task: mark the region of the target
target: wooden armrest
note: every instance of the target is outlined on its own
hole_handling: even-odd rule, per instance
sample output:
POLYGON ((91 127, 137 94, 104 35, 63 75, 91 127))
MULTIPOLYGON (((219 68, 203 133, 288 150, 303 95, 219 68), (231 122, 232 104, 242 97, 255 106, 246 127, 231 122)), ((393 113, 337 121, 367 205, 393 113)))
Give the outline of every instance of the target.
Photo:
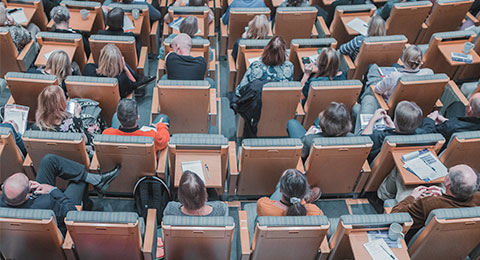
POLYGON ((33 163, 29 154, 28 153, 25 157, 23 164, 23 167, 29 167, 33 166, 33 163))
POLYGON ((480 21, 474 16, 469 12, 467 12, 466 17, 467 19, 471 20, 474 24, 476 26, 480 25, 480 21))
POLYGON ((166 74, 166 67, 165 60, 159 59, 158 58, 157 73, 157 80, 160 80, 163 75, 166 74))
POLYGON ((415 42, 417 44, 421 44, 430 40, 428 39, 423 39, 425 38, 425 34, 428 28, 428 25, 426 23, 422 23, 421 29, 419 33, 415 42))
POLYGON ((154 235, 156 227, 156 209, 149 208, 147 212, 147 216, 145 226, 145 233, 142 252, 143 250, 143 259, 147 260, 154 260, 153 257, 153 250, 156 250, 156 248, 152 248, 153 246, 153 242, 156 241, 157 237, 154 237, 154 235))
POLYGON ((324 36, 325 37, 331 37, 331 34, 328 27, 327 26, 325 20, 324 21, 323 17, 319 16, 318 18, 317 16, 317 20, 319 24, 321 29, 322 29, 324 36))
POLYGON ((386 110, 388 113, 389 109, 389 108, 385 101, 381 95, 375 92, 375 85, 371 85, 370 87, 374 96, 382 109, 386 110))
POLYGON ((12 95, 11 94, 8 100, 7 99, 7 104, 14 104, 15 103, 14 99, 12 95))
POLYGON ((236 145, 235 141, 229 141, 228 144, 229 167, 229 173, 230 177, 229 182, 229 190, 228 188, 229 195, 234 195, 235 193, 237 182, 239 175, 239 173, 237 163, 237 158, 236 145))
POLYGON ((241 257, 240 259, 245 260, 250 258, 251 251, 250 246, 250 241, 249 236, 248 225, 247 212, 243 210, 241 210, 238 212, 240 233, 239 231, 240 236, 241 257))
POLYGON ((214 126, 216 125, 217 113, 217 98, 216 89, 214 88, 210 88, 210 104, 209 109, 210 125, 214 126))
POLYGON ((151 111, 151 115, 150 122, 151 124, 153 120, 160 112, 159 100, 158 93, 158 88, 156 84, 153 89, 152 100, 151 111))
POLYGON ((30 64, 25 64, 25 56, 30 52, 33 47, 34 49, 34 44, 36 44, 32 39, 23 49, 19 54, 16 59, 17 59, 17 63, 22 71, 25 72, 28 70, 28 66, 32 65, 30 64))
POLYGON ((100 168, 99 162, 97 156, 96 151, 93 156, 89 167, 89 171, 94 172, 99 172, 100 168))
POLYGON ((305 115, 305 112, 301 103, 300 101, 297 105, 296 112, 296 120, 300 122, 301 123, 303 123, 305 115))
POLYGON ((26 174, 29 178, 30 179, 35 179, 36 175, 36 173, 34 168, 33 163, 29 154, 27 154, 23 162, 23 168, 26 174))
POLYGON ((322 242, 319 249, 320 251, 320 255, 319 260, 322 260, 327 259, 331 251, 329 246, 327 237, 325 235, 325 237, 322 242))
POLYGON ((448 88, 449 86, 455 95, 456 95, 460 102, 461 102, 465 105, 463 106, 467 106, 469 105, 469 101, 468 100, 461 91, 453 80, 450 80, 447 86, 448 88))
POLYGON ((392 207, 384 207, 385 214, 390 214, 392 210, 392 207))
POLYGON ((229 70, 228 92, 234 91, 235 87, 235 79, 237 70, 236 69, 236 64, 231 54, 232 54, 232 50, 227 50, 227 55, 229 70))
POLYGON ((443 104, 441 100, 439 99, 435 102, 434 106, 434 110, 440 110, 443 106, 443 104))
POLYGON ((137 70, 138 74, 145 75, 145 71, 146 69, 148 73, 148 56, 147 58, 148 52, 148 47, 146 46, 142 46, 140 54, 139 61, 137 66, 137 70))
POLYGON ((87 63, 90 63, 94 64, 95 62, 93 56, 94 55, 90 55, 89 59, 88 59, 87 63))
POLYGON ((344 59, 348 69, 348 79, 352 79, 356 69, 356 67, 354 63, 351 59, 349 55, 347 54, 343 54, 343 59, 344 59))
POLYGON ((158 37, 157 37, 159 30, 159 21, 155 21, 152 25, 150 33, 150 45, 151 49, 150 51, 155 54, 158 54, 158 48, 159 50, 158 41, 158 37))
POLYGON ((157 168, 156 170, 157 176, 165 181, 166 181, 166 177, 165 174, 166 170, 166 166, 168 151, 168 146, 166 149, 160 150, 158 158, 157 168))
POLYGON ((303 163, 302 158, 299 158, 298 162, 297 163, 296 169, 301 172, 305 174, 306 173, 303 163))
POLYGON ((62 248, 66 256, 66 259, 69 260, 76 260, 74 249, 74 245, 73 241, 69 232, 67 231, 62 248))
POLYGON ((75 205, 76 210, 78 211, 82 211, 83 207, 82 205, 75 205))
POLYGON ((360 173, 360 177, 354 190, 355 193, 361 193, 371 173, 371 169, 369 165, 368 161, 365 161, 363 165, 360 173))
POLYGON ((220 55, 225 55, 227 54, 228 38, 227 25, 223 24, 223 22, 220 22, 221 40, 221 50, 220 55))

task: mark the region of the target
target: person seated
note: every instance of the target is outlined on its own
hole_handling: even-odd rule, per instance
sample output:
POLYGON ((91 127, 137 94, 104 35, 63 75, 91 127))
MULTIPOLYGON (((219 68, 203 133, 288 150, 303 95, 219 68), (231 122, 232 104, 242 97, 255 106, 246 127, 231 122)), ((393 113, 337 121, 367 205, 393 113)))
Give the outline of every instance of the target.
POLYGON ((410 195, 393 207, 391 213, 404 212, 409 213, 413 220, 413 224, 405 237, 407 242, 424 226, 431 211, 440 208, 459 208, 480 206, 480 192, 478 192, 479 175, 468 165, 461 164, 449 168, 448 173, 445 177, 443 183, 445 187, 445 191, 435 186, 428 187, 424 186, 419 186, 414 189, 410 195))
MULTIPOLYGON (((197 33, 199 29, 198 28, 198 22, 196 17, 192 16, 187 16, 182 22, 180 25, 179 29, 180 33, 184 33, 188 35, 193 39, 204 39, 200 36, 195 36, 197 33)), ((162 45, 159 51, 159 53, 158 58, 164 60, 165 58, 165 47, 166 46, 162 45)), ((212 50, 209 46, 209 61, 211 61, 214 59, 214 55, 212 50)), ((177 35, 178 34, 170 34, 167 39, 174 39, 177 35)))
POLYGON ((375 15, 377 15, 381 17, 386 21, 387 21, 390 15, 392 10, 393 10, 394 4, 398 3, 409 2, 414 2, 417 0, 388 0, 382 7, 376 10, 375 15))
POLYGON ((85 143, 87 147, 87 151, 90 156, 93 156, 93 137, 89 131, 84 127, 83 122, 80 117, 81 108, 77 103, 73 114, 67 113, 67 102, 63 90, 57 85, 51 85, 43 89, 43 90, 38 97, 38 103, 35 115, 35 123, 31 126, 31 130, 49 131, 58 132, 67 132, 80 133, 84 134, 85 143))
MULTIPOLYGON (((72 68, 72 64, 68 55, 65 51, 61 50, 54 50, 50 55, 47 60, 46 66, 43 68, 31 68, 26 71, 29 73, 35 73, 49 75, 55 75, 58 81, 66 96, 68 97, 65 81, 66 77, 70 75, 74 74, 74 69, 72 68)), ((79 70, 75 71, 75 75, 80 75, 79 70)))
POLYGON ((480 93, 478 92, 471 95, 469 99, 469 103, 466 108, 461 101, 457 101, 448 106, 444 116, 440 115, 437 110, 433 112, 427 116, 426 120, 429 120, 431 123, 436 125, 435 132, 442 134, 446 140, 444 147, 445 148, 454 133, 458 132, 473 131, 480 130, 480 93))
POLYGON ((331 102, 327 108, 321 112, 319 114, 313 125, 306 131, 300 122, 294 119, 289 120, 287 124, 287 133, 290 138, 300 138, 303 144, 302 153, 302 158, 304 162, 309 154, 314 139, 320 137, 342 137, 354 134, 350 133, 352 126, 350 114, 343 103, 331 102))
MULTIPOLYGON (((199 6, 204 6, 208 7, 208 2, 205 0, 189 0, 187 4, 184 6, 192 6, 190 7, 199 6)), ((208 14, 208 20, 210 24, 213 21, 214 17, 213 11, 210 8, 208 14)), ((173 20, 170 16, 170 15, 171 14, 167 13, 164 18, 164 22, 165 22, 168 24, 172 22, 173 20)), ((185 2, 182 0, 177 0, 179 1, 175 1, 169 6, 181 6, 182 2, 183 3, 185 2)))
POLYGON ((240 83, 237 87, 235 92, 237 96, 241 96, 240 91, 244 87, 256 80, 273 82, 271 81, 292 81, 294 68, 292 63, 286 59, 286 42, 281 36, 274 36, 265 47, 260 59, 251 63, 244 75, 240 83))
MULTIPOLYGON (((433 123, 427 120, 423 120, 423 113, 420 107, 414 102, 402 101, 397 104, 394 113, 394 119, 393 121, 384 109, 378 109, 374 112, 373 116, 363 131, 361 135, 368 135, 372 139, 373 143, 370 153, 368 157, 368 162, 371 163, 381 150, 384 139, 388 136, 395 135, 405 135, 424 134, 431 133, 433 128, 433 123), (375 125, 381 118, 385 121, 385 130, 374 129, 375 125)), ((370 95, 366 97, 374 98, 370 95)), ((359 124, 359 120, 357 120, 357 124, 359 124)))
POLYGON ((375 85, 374 91, 382 96, 387 103, 393 94, 395 90, 397 83, 402 76, 412 76, 433 75, 434 73, 431 69, 425 68, 421 68, 423 58, 423 54, 419 47, 415 45, 411 45, 403 51, 401 58, 402 63, 404 64, 404 68, 398 68, 398 71, 393 72, 385 76, 382 76, 379 71, 379 67, 377 64, 373 64, 369 69, 367 73, 367 82, 365 86, 365 94, 371 94, 370 85, 375 85))
POLYGON ((228 7, 224 14, 222 15, 221 19, 224 25, 228 25, 229 21, 229 17, 230 9, 233 8, 265 8, 266 6, 264 1, 262 0, 233 0, 233 1, 228 7))
POLYGON ((106 16, 105 21, 106 30, 99 30, 96 34, 102 35, 106 35, 127 36, 131 36, 135 37, 135 42, 137 57, 140 57, 141 48, 142 46, 140 39, 132 32, 125 32, 123 28, 124 24, 124 18, 125 14, 123 8, 116 7, 110 10, 109 10, 106 16))
POLYGON ((330 5, 328 9, 328 12, 324 11, 322 12, 325 13, 326 13, 326 15, 324 14, 320 15, 323 17, 328 28, 330 28, 331 24, 332 24, 335 13, 336 8, 337 6, 346 5, 355 5, 366 4, 367 1, 365 0, 334 0, 330 5))
MULTIPOLYGON (((11 16, 7 15, 7 11, 3 2, 0 2, 0 27, 5 27, 9 28, 13 26, 22 26, 16 22, 11 16)), ((39 27, 35 24, 31 22, 26 26, 26 30, 30 33, 32 38, 34 38, 37 33, 41 31, 39 27)), ((25 29, 24 27, 21 28, 25 29)))
POLYGON ((260 198, 257 202, 257 216, 302 216, 323 215, 323 213, 316 205, 311 203, 312 202, 320 197, 320 191, 317 187, 317 193, 315 196, 306 198, 309 193, 309 186, 305 175, 296 169, 287 169, 282 175, 274 193, 270 198, 266 197, 260 198), (308 199, 314 197, 315 198, 311 200, 308 199))
POLYGON ((261 39, 267 39, 268 34, 270 29, 270 25, 268 19, 265 15, 261 14, 263 15, 256 15, 248 24, 248 28, 236 42, 234 43, 231 55, 236 63, 237 59, 239 44, 240 40, 247 39, 254 39, 252 40, 261 39))
POLYGON ((311 62, 304 65, 305 71, 301 80, 302 87, 302 98, 304 104, 308 96, 309 91, 311 82, 318 81, 347 80, 347 74, 339 70, 340 62, 340 58, 338 52, 330 47, 328 48, 323 48, 316 61, 315 65, 311 62), (316 69, 315 73, 312 78, 312 74, 316 69))
POLYGON ((228 216, 228 207, 223 201, 207 201, 208 196, 205 184, 202 180, 196 173, 189 171, 184 171, 179 183, 178 192, 178 198, 179 202, 173 201, 168 203, 164 211, 164 216, 168 215, 185 216, 228 216))
POLYGON ((19 131, 18 126, 13 120, 4 121, 2 117, 2 123, 0 123, 0 127, 6 127, 11 129, 12 130, 12 134, 15 140, 17 148, 19 149, 23 156, 24 158, 27 154, 27 152, 21 135, 19 131))
POLYGON ((281 7, 309 7, 310 5, 310 1, 302 0, 285 0, 278 6, 281 7))
POLYGON ((0 207, 22 208, 29 209, 51 209, 55 214, 59 227, 63 234, 67 232, 63 221, 68 211, 76 211, 75 205, 79 205, 83 202, 84 209, 90 210, 91 206, 91 202, 88 198, 88 184, 91 184, 98 191, 102 194, 106 192, 110 184, 118 175, 120 171, 120 166, 118 165, 111 171, 100 174, 94 174, 86 171, 84 165, 53 154, 47 154, 42 159, 39 168, 37 172, 35 181, 31 181, 24 173, 15 173, 6 179, 2 186, 3 194, 0 195, 0 207), (68 181, 68 185, 64 192, 63 192, 55 186, 57 177, 68 181))
POLYGON ((91 52, 89 42, 89 35, 80 31, 71 29, 69 24, 70 20, 70 13, 67 7, 63 6, 56 6, 51 10, 50 14, 51 18, 54 22, 52 29, 53 32, 64 33, 70 33, 81 34, 84 48, 87 60, 91 52))
POLYGON ((32 40, 32 35, 29 31, 18 24, 11 18, 7 16, 7 11, 3 3, 0 3, 0 27, 6 27, 10 33, 13 42, 19 54, 23 50, 26 45, 32 40))
MULTIPOLYGON (((354 63, 359 52, 365 36, 359 35, 354 38, 348 42, 341 45, 338 51, 342 54, 348 54, 354 63)), ((386 36, 386 25, 384 20, 379 16, 374 16, 369 20, 368 26, 367 37, 376 36, 386 36)))
POLYGON ((137 88, 139 83, 135 77, 136 76, 134 72, 126 63, 122 54, 116 45, 112 44, 106 44, 102 49, 99 56, 98 65, 96 64, 89 63, 84 67, 83 75, 87 76, 100 77, 107 77, 116 78, 118 82, 120 97, 125 98, 132 94, 133 91, 137 88))
POLYGON ((167 75, 164 75, 163 79, 176 80, 204 80, 207 68, 207 64, 203 56, 195 57, 191 56, 192 40, 187 34, 181 33, 174 38, 171 43, 172 51, 168 53, 165 59, 165 64, 167 72, 167 75))
POLYGON ((167 116, 162 114, 158 115, 153 121, 151 126, 139 126, 138 123, 139 117, 137 103, 134 99, 122 99, 119 103, 115 114, 112 120, 112 127, 104 130, 102 134, 107 135, 137 136, 149 136, 154 138, 155 142, 155 148, 157 153, 167 147, 170 135, 168 131, 169 120, 167 116))
POLYGON ((121 3, 126 4, 141 4, 145 5, 145 3, 148 7, 148 9, 150 24, 151 26, 155 21, 159 21, 162 17, 162 15, 160 11, 158 10, 151 4, 146 1, 140 0, 122 0, 121 3))

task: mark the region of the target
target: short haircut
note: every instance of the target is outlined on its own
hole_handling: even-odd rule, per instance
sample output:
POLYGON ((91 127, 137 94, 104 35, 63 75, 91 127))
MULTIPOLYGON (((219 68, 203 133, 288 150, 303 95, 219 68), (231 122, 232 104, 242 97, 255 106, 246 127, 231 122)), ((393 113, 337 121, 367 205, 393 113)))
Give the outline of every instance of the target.
POLYGON ((138 110, 136 101, 132 99, 122 99, 119 103, 116 111, 117 113, 117 117, 120 122, 122 127, 129 128, 130 128, 134 127, 137 121, 138 117, 138 110))
POLYGON ((123 24, 125 14, 123 9, 118 7, 115 7, 108 12, 106 19, 106 25, 110 27, 108 28, 111 30, 118 31, 122 30, 123 32, 123 28, 124 22, 123 24))
POLYGON ((328 137, 340 137, 344 136, 351 131, 352 127, 351 119, 350 114, 343 103, 331 102, 327 108, 320 113, 319 118, 319 124, 323 134, 328 137))
POLYGON ((14 186, 15 189, 19 190, 18 194, 16 194, 17 196, 9 198, 4 192, 4 197, 6 201, 7 204, 11 206, 17 206, 23 203, 24 202, 27 195, 30 191, 30 186, 28 182, 20 181, 21 176, 22 176, 28 180, 28 178, 26 175, 19 173, 15 174, 14 174, 7 178, 2 186, 2 190, 5 190, 7 185, 11 187, 14 186))
POLYGON ((395 119, 397 130, 402 133, 409 134, 414 134, 416 129, 421 126, 423 118, 423 113, 419 106, 416 103, 407 101, 402 101, 398 103, 395 109, 395 119))
POLYGON ((471 198, 476 191, 478 187, 478 174, 476 173, 477 181, 470 183, 466 180, 465 172, 458 168, 454 170, 450 169, 448 175, 447 175, 450 181, 450 190, 453 195, 458 199, 462 201, 465 201, 471 198))
POLYGON ((179 185, 178 190, 178 198, 181 203, 185 209, 190 210, 197 210, 203 207, 207 199, 206 186, 197 174, 190 171, 185 171, 182 175, 179 185))
POLYGON ((190 52, 192 45, 192 40, 190 36, 184 33, 182 33, 178 35, 172 40, 172 44, 171 42, 172 47, 176 46, 186 52, 190 52))
POLYGON ((18 52, 21 52, 24 48, 32 39, 31 33, 26 29, 23 27, 19 25, 15 25, 13 26, 9 26, 8 29, 9 32, 13 42, 18 52))
POLYGON ((368 24, 368 30, 367 32, 368 36, 385 36, 386 34, 386 24, 382 17, 376 15, 372 17, 368 24))
POLYGON ((205 0, 189 0, 188 5, 189 6, 204 6, 205 4, 205 0))
POLYGON ((274 36, 265 47, 261 57, 262 63, 268 66, 276 66, 280 65, 284 63, 286 59, 286 43, 284 39, 282 37, 278 36, 274 36))
POLYGON ((405 49, 402 54, 401 60, 407 67, 411 69, 415 69, 419 68, 422 63, 423 56, 422 52, 418 46, 414 45, 411 45, 405 49))
POLYGON ((188 35, 192 38, 193 38, 198 31, 198 22, 196 17, 192 16, 187 16, 182 22, 179 29, 180 31, 180 33, 184 33, 188 35))
POLYGON ((340 63, 340 60, 339 55, 336 50, 330 47, 326 48, 323 48, 320 54, 317 59, 317 64, 318 70, 316 74, 315 73, 315 77, 328 77, 331 79, 337 75, 340 63))
POLYGON ((70 18, 70 14, 68 8, 64 6, 58 5, 60 6, 56 6, 51 10, 50 14, 51 20, 52 18, 56 25, 57 24, 64 22, 68 22, 70 18))

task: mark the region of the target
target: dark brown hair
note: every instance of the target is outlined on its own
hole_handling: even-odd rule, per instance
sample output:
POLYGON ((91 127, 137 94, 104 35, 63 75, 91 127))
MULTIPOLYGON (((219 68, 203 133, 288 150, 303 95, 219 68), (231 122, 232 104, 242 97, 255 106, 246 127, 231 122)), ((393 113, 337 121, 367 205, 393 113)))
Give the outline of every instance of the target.
POLYGON ((185 209, 190 210, 197 210, 203 207, 207 199, 206 187, 205 185, 198 175, 190 171, 185 171, 182 175, 179 185, 178 190, 178 198, 181 203, 185 209))
POLYGON ((288 216, 304 216, 307 214, 307 210, 305 206, 301 204, 308 191, 308 183, 306 177, 301 172, 296 169, 287 169, 283 174, 280 180, 280 189, 284 202, 288 207, 286 214, 288 216))
POLYGON ((338 137, 345 136, 351 130, 352 126, 350 114, 343 103, 331 102, 328 107, 319 114, 319 124, 325 137, 338 137))
POLYGON ((286 59, 286 43, 284 39, 282 37, 278 36, 274 36, 269 42, 266 46, 262 54, 261 59, 264 64, 268 66, 275 66, 280 65, 284 63, 286 59))
POLYGON ((337 75, 340 63, 339 61, 339 57, 338 53, 332 48, 331 47, 327 48, 323 48, 317 60, 317 64, 318 70, 316 74, 315 73, 315 77, 328 77, 331 79, 337 75))

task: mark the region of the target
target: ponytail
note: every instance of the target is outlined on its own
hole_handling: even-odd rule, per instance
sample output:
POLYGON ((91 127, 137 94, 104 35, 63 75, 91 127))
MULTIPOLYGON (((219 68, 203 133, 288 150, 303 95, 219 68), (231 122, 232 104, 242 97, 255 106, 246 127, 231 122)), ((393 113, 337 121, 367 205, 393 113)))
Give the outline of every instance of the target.
POLYGON ((307 210, 305 206, 302 204, 301 203, 301 199, 294 197, 293 197, 289 199, 290 202, 287 211, 286 215, 289 216, 304 216, 307 214, 307 210))
POLYGON ((307 192, 308 188, 308 184, 305 176, 299 171, 295 169, 289 169, 285 171, 280 180, 280 189, 282 193, 283 199, 284 204, 288 207, 286 215, 289 216, 304 216, 307 214, 307 210, 305 206, 301 203, 305 196, 307 192))

